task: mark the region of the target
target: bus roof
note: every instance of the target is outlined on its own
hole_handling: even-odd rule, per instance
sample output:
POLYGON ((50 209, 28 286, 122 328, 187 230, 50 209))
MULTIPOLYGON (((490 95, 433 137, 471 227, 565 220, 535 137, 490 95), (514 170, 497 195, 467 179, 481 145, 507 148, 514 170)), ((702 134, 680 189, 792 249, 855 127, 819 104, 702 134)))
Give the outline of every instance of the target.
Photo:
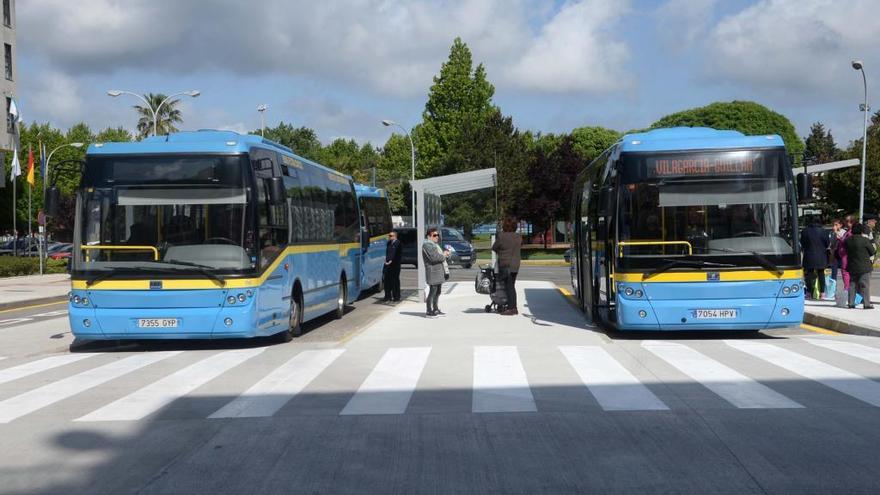
POLYGON ((355 192, 357 197, 375 197, 386 198, 386 193, 384 189, 378 188, 362 184, 355 183, 355 192))
POLYGON ((784 143, 780 136, 774 135, 747 136, 738 131, 730 130, 718 130, 706 127, 676 127, 655 129, 645 132, 626 134, 621 140, 621 152, 647 152, 716 149, 767 148, 778 147, 784 147, 784 143))
POLYGON ((215 153, 234 154, 245 153, 255 147, 271 150, 290 156, 302 162, 312 165, 321 169, 351 179, 347 175, 297 155, 289 148, 274 141, 251 134, 242 134, 232 131, 223 131, 204 129, 196 131, 186 131, 173 133, 163 136, 152 136, 137 142, 119 142, 97 143, 90 144, 87 150, 88 156, 131 154, 198 153, 215 153))

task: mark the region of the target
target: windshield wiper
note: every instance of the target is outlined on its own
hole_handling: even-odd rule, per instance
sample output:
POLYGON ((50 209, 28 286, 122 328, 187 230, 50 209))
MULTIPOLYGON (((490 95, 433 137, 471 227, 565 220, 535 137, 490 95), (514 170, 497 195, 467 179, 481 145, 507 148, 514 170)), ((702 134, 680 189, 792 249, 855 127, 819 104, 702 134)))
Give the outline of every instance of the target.
POLYGON ((643 273, 642 280, 645 280, 653 276, 669 270, 678 266, 717 267, 732 267, 736 265, 724 263, 718 263, 700 260, 667 259, 662 259, 662 261, 668 262, 643 273))
POLYGON ((129 272, 136 272, 141 273, 153 270, 148 270, 143 267, 134 266, 132 267, 127 267, 123 269, 107 269, 101 273, 91 278, 86 280, 86 285, 89 286, 93 285, 100 281, 120 275, 125 275, 129 272))
POLYGON ((701 248, 706 250, 724 252, 734 254, 745 254, 751 256, 760 266, 766 270, 774 273, 778 276, 784 275, 784 271, 761 253, 756 251, 741 251, 725 248, 701 248))
POLYGON ((191 267, 196 268, 198 272, 207 278, 212 280, 225 287, 226 281, 212 272, 214 268, 210 266, 195 263, 191 262, 173 259, 165 260, 161 262, 174 265, 191 267))

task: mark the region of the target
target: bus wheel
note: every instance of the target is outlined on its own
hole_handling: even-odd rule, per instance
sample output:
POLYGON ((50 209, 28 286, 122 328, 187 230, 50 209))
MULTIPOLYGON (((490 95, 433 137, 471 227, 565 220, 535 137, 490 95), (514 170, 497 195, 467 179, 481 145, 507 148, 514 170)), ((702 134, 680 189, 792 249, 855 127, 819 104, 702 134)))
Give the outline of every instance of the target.
POLYGON ((344 276, 340 278, 336 303, 336 308, 334 312, 334 318, 340 319, 344 316, 347 299, 347 291, 346 280, 344 276))

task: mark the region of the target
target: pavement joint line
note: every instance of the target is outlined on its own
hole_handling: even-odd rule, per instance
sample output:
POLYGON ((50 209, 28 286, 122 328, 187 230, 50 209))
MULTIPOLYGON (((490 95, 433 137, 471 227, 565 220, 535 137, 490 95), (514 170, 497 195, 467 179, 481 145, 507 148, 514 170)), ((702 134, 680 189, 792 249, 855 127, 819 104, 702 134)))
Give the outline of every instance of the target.
POLYGON ((35 304, 23 306, 14 307, 7 309, 0 310, 0 314, 8 313, 11 312, 50 306, 66 303, 68 302, 66 295, 62 300, 47 303, 35 304))
POLYGON ((800 327, 806 330, 822 334, 833 335, 842 335, 841 333, 830 330, 816 326, 805 323, 801 323, 800 327))

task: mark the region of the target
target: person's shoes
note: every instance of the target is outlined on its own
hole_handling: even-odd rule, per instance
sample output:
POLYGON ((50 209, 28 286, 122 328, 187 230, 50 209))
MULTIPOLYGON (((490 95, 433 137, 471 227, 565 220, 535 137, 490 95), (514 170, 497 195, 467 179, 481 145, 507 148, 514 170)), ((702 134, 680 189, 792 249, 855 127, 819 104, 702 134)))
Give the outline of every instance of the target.
POLYGON ((518 310, 515 308, 510 308, 500 313, 501 315, 508 316, 518 315, 518 310))
POLYGON ((847 308, 850 309, 855 309, 856 306, 854 305, 849 305, 848 303, 847 308))
POLYGON ((446 314, 438 309, 434 311, 435 316, 445 316, 446 314))
POLYGON ((864 306, 864 309, 874 309, 874 306, 872 305, 868 305, 870 306, 864 306))
POLYGON ((391 301, 391 298, 385 297, 382 300, 382 302, 387 302, 391 301))
POLYGON ((426 318, 433 318, 437 317, 437 314, 435 312, 431 311, 427 311, 426 314, 426 318))
POLYGON ((401 300, 399 297, 397 298, 392 299, 393 302, 399 302, 401 300))

